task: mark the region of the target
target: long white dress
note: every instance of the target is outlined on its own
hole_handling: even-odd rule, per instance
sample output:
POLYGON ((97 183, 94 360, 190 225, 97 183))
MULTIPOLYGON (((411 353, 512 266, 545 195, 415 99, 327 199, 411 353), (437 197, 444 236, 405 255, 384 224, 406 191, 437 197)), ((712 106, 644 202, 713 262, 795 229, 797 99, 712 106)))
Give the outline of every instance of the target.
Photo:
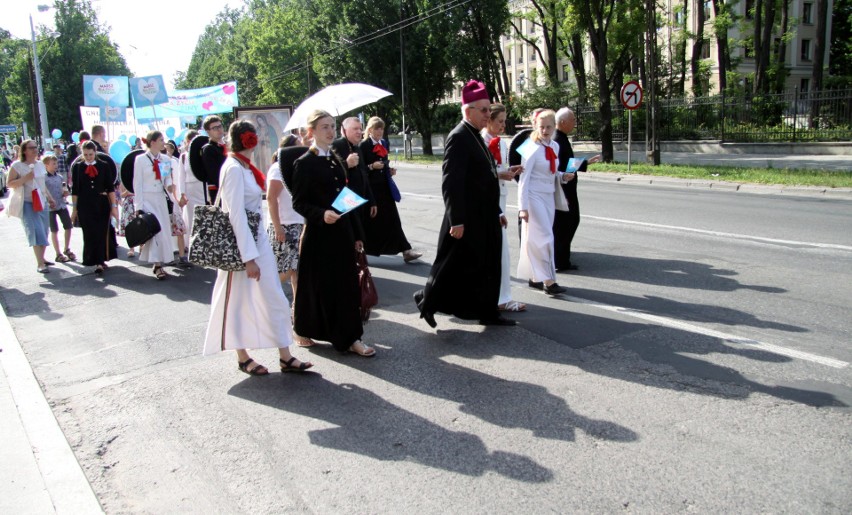
POLYGON ((179 161, 180 164, 176 172, 176 176, 178 187, 178 199, 182 193, 187 199, 187 203, 183 208, 183 216, 187 231, 187 235, 191 237, 194 218, 194 210, 196 206, 205 204, 204 183, 198 180, 191 171, 188 160, 189 155, 188 151, 181 154, 179 161))
MULTIPOLYGON (((511 276, 510 272, 511 266, 508 239, 508 227, 503 227, 502 237, 501 270, 501 284, 498 305, 504 305, 512 300, 511 293, 511 276)), ((499 202, 501 211, 506 215, 507 204, 508 188, 507 181, 498 178, 500 190, 499 202)), ((501 164, 498 164, 498 173, 508 169, 508 145, 501 137, 500 146, 501 164)), ((489 134, 486 129, 482 129, 482 135, 484 140, 488 145, 492 139, 500 136, 494 136, 489 134)))
POLYGON ((149 212, 155 215, 162 229, 153 238, 144 244, 140 256, 140 260, 152 263, 167 263, 174 260, 175 247, 171 229, 171 222, 166 201, 165 189, 173 183, 171 158, 162 152, 155 158, 149 151, 136 157, 134 164, 133 186, 134 190, 134 206, 136 210, 149 212), (159 160, 161 180, 157 180, 153 167, 153 160, 159 160))
POLYGON ((292 343, 290 315, 290 307, 279 281, 276 261, 262 221, 255 241, 248 225, 246 210, 262 214, 262 190, 257 184, 250 170, 233 157, 228 157, 221 168, 219 194, 223 210, 229 214, 243 263, 254 259, 260 270, 260 281, 248 278, 246 271, 234 272, 218 272, 212 295, 211 314, 207 329, 203 354, 208 355, 224 350, 288 347, 292 343))
MULTIPOLYGON (((517 276, 537 282, 556 280, 554 252, 553 226, 555 215, 555 204, 554 200, 555 184, 554 173, 551 172, 550 162, 545 157, 545 143, 536 143, 537 148, 528 159, 521 159, 524 170, 520 177, 518 192, 519 210, 526 210, 529 215, 529 221, 522 224, 520 253, 517 276)), ((552 140, 548 145, 559 156, 559 145, 552 140)), ((563 173, 556 171, 561 180, 563 173)), ((556 164, 558 170, 558 158, 556 164)))

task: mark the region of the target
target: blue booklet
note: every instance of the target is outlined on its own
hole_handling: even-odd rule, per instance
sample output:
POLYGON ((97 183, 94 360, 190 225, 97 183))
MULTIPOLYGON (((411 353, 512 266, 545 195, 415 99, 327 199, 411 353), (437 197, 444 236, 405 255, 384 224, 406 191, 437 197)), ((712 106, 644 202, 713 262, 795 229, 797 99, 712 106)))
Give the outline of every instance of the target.
POLYGON ((332 204, 332 207, 341 214, 344 214, 362 205, 368 201, 363 198, 347 187, 344 187, 332 204))
POLYGON ((587 167, 587 163, 585 159, 579 158, 570 158, 566 167, 565 173, 575 173, 579 171, 586 171, 587 167))

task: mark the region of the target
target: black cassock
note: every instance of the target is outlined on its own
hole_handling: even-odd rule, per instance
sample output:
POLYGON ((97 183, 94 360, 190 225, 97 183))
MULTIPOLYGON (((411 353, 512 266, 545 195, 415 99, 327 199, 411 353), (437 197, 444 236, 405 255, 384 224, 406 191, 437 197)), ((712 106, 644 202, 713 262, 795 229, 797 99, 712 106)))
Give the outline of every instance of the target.
POLYGON ((389 161, 386 157, 381 159, 373 150, 375 145, 369 137, 360 144, 360 148, 367 171, 370 186, 377 208, 377 214, 375 218, 365 218, 365 250, 367 254, 375 256, 384 255, 393 255, 412 249, 403 231, 396 201, 392 197, 388 179, 390 171, 389 161), (380 170, 369 169, 371 164, 381 160, 385 166, 380 170))
MULTIPOLYGON (((350 153, 357 153, 359 157, 359 164, 355 167, 346 169, 349 181, 348 186, 351 190, 367 200, 369 202, 355 209, 355 211, 362 225, 366 231, 366 222, 368 222, 370 212, 370 208, 376 206, 376 204, 368 179, 368 173, 365 164, 365 160, 359 146, 351 144, 344 136, 333 141, 332 145, 332 149, 344 166, 347 166, 346 159, 350 153)), ((366 233, 364 244, 366 245, 366 233)))
POLYGON ((496 318, 501 278, 501 256, 502 234, 500 221, 499 190, 494 161, 479 133, 472 125, 462 122, 451 131, 446 141, 443 168, 442 190, 445 206, 445 214, 439 235, 437 255, 424 290, 422 301, 419 305, 421 312, 450 314, 462 319, 486 320, 496 318), (450 227, 464 224, 463 238, 456 239, 449 235, 450 227))
POLYGON ((206 193, 208 201, 211 205, 214 202, 218 191, 219 181, 221 168, 227 157, 226 147, 222 144, 211 142, 206 144, 202 147, 201 156, 207 180, 206 185, 207 189, 206 193))
POLYGON ((114 182, 115 172, 112 166, 101 160, 96 159, 95 166, 98 172, 95 177, 89 177, 85 172, 87 166, 84 160, 78 158, 71 168, 72 182, 71 194, 77 197, 76 207, 79 223, 83 233, 83 265, 88 266, 100 265, 117 257, 116 252, 117 246, 115 232, 110 221, 111 205, 108 194, 114 192, 114 182))
MULTIPOLYGON (((580 222, 580 209, 577 191, 577 178, 575 173, 575 179, 567 183, 563 183, 562 187, 569 205, 569 211, 565 212, 557 210, 555 214, 553 229, 555 253, 555 266, 557 270, 567 269, 571 264, 571 244, 580 222)), ((574 157, 572 147, 567 135, 558 130, 554 139, 559 144, 559 171, 565 172, 569 159, 574 157)))
POLYGON ((362 336, 363 328, 360 316, 360 292, 356 262, 355 242, 364 238, 359 218, 351 212, 344 215, 334 224, 324 223, 324 215, 347 182, 347 173, 336 156, 318 156, 313 148, 295 161, 292 183, 293 208, 306 219, 301 242, 298 272, 298 287, 294 303, 294 331, 302 337, 331 342, 337 351, 345 351, 362 336))

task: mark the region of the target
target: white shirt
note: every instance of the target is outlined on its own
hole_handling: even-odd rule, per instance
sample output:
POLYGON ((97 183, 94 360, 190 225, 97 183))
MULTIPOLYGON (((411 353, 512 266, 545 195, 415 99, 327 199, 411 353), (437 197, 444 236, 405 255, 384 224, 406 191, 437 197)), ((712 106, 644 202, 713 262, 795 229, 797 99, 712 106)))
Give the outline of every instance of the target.
MULTIPOLYGON (((555 174, 551 172, 550 163, 545 156, 545 146, 549 146, 558 157, 559 151, 559 144, 552 140, 548 145, 543 142, 536 143, 537 147, 529 159, 522 159, 522 164, 524 167, 524 171, 520 176, 518 188, 518 194, 519 210, 529 210, 529 192, 533 191, 539 193, 555 193, 555 180, 554 175, 558 175, 561 181, 563 173, 556 170, 555 174)), ((559 165, 557 156, 556 163, 557 170, 559 165)))
POLYGON ((167 154, 161 153, 155 159, 149 151, 136 157, 134 164, 134 174, 133 183, 136 206, 144 206, 145 196, 150 198, 156 195, 165 196, 164 189, 173 183, 172 172, 172 159, 167 154), (156 175, 153 169, 153 160, 159 161, 159 165, 161 180, 156 180, 156 175))
POLYGON ((268 192, 272 181, 279 181, 283 186, 281 192, 278 197, 278 208, 279 220, 282 225, 305 224, 304 218, 293 209, 292 202, 292 196, 283 180, 282 174, 280 168, 279 163, 276 162, 271 165, 267 173, 267 190, 268 192))

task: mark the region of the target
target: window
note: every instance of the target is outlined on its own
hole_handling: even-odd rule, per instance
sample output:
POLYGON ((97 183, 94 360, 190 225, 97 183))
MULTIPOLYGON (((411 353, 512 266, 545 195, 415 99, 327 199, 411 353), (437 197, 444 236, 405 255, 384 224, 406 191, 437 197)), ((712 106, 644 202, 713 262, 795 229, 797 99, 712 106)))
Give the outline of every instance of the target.
POLYGON ((535 32, 535 24, 530 20, 527 21, 528 27, 528 31, 530 34, 534 34, 535 32))
POLYGON ((682 28, 685 24, 685 17, 682 8, 678 8, 674 11, 674 15, 673 17, 674 21, 674 25, 678 28, 682 28))
POLYGON ((743 48, 744 56, 745 58, 749 59, 754 57, 754 48, 749 41, 743 48))
POLYGON ((713 9, 712 8, 712 1, 708 0, 706 0, 703 5, 704 14, 705 22, 709 22, 711 20, 712 16, 713 9))
POLYGON ((567 82, 569 81, 570 73, 570 68, 568 64, 564 64, 562 67, 562 78, 563 82, 567 82))
POLYGON ((813 3, 809 2, 803 3, 802 19, 802 23, 807 25, 813 24, 813 3))
POLYGON ((701 59, 709 59, 711 56, 711 51, 710 44, 708 41, 704 41, 702 45, 701 54, 701 59))
POLYGON ((754 6, 754 0, 746 0, 744 5, 745 11, 744 13, 747 20, 752 20, 753 18, 754 6))
POLYGON ((535 61, 537 60, 537 56, 535 50, 535 49, 531 44, 528 48, 529 58, 530 61, 535 61))
POLYGON ((522 46, 518 46, 517 48, 516 46, 517 62, 519 63, 523 63, 524 61, 524 50, 522 46))
POLYGON ((802 61, 811 61, 811 40, 807 39, 802 39, 800 50, 801 48, 800 56, 802 61))
POLYGON ((507 75, 508 85, 509 87, 507 88, 511 91, 513 88, 514 82, 513 73, 511 72, 510 71, 507 75))
POLYGON ((800 82, 800 92, 803 93, 808 93, 809 89, 809 79, 807 78, 802 78, 800 82))

